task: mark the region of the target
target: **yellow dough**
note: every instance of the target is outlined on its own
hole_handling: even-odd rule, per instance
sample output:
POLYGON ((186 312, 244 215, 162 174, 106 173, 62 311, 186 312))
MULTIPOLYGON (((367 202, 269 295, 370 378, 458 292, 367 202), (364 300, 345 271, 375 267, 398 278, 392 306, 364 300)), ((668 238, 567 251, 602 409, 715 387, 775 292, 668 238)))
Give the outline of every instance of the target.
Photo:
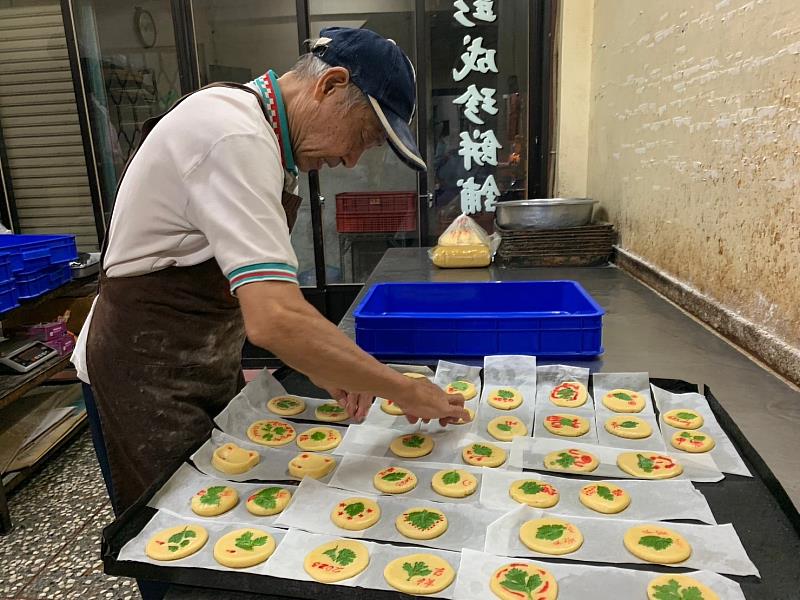
POLYGON ((252 514, 258 516, 269 516, 277 514, 283 511, 291 499, 291 493, 287 489, 276 486, 272 486, 260 489, 248 497, 245 505, 247 510, 252 514))
POLYGON ((645 400, 641 395, 634 391, 625 389, 614 389, 609 392, 603 397, 602 402, 605 407, 614 412, 625 413, 637 413, 642 411, 645 406, 645 400))
POLYGON ((258 420, 251 424, 247 431, 248 438, 256 443, 267 446, 282 446, 287 444, 295 439, 296 435, 295 429, 288 423, 278 420, 258 420))
POLYGON ((373 480, 373 484, 375 488, 381 492, 391 494, 400 494, 405 493, 415 488, 418 482, 416 475, 407 469, 391 466, 375 474, 373 480))
POLYGON ((494 389, 487 395, 487 401, 489 405, 502 410, 511 410, 521 405, 523 401, 523 398, 518 390, 510 387, 504 387, 502 388, 494 389))
POLYGON ((154 560, 167 561, 180 559, 192 555, 201 549, 208 539, 208 533, 204 527, 197 525, 181 525, 160 531, 150 538, 146 546, 145 551, 146 555, 154 560))
POLYGON ((572 414, 559 413, 547 416, 544 421, 544 426, 551 434, 567 437, 578 437, 584 435, 589 431, 590 423, 588 419, 572 414))
POLYGON ((335 403, 324 403, 315 409, 315 416, 317 420, 324 422, 339 422, 347 420, 349 416, 346 410, 342 407, 335 403))
POLYGON ((339 539, 320 546, 310 552, 304 560, 304 570, 314 579, 323 583, 333 583, 353 577, 366 569, 369 563, 369 556, 367 547, 360 543, 352 540, 339 539))
POLYGON ((507 416, 503 415, 495 418, 490 421, 487 426, 487 431, 491 436, 500 441, 510 441, 515 437, 522 436, 526 436, 528 432, 527 426, 518 418, 512 415, 507 416))
POLYGON ((438 494, 445 497, 454 498, 462 498, 470 495, 476 491, 478 485, 478 481, 476 477, 467 471, 459 469, 447 469, 436 472, 432 479, 432 489, 438 494))
POLYGON ((683 472, 682 466, 669 456, 648 452, 638 453, 631 452, 627 453, 621 453, 617 458, 617 466, 625 472, 635 477, 643 479, 666 479, 678 476, 683 472))
POLYGON ((649 423, 638 417, 632 416, 614 416, 607 419, 604 424, 604 428, 610 433, 616 436, 627 439, 641 439, 649 437, 652 433, 652 429, 649 423))
POLYGON ((351 497, 337 504, 331 512, 331 520, 336 526, 346 530, 357 531, 366 529, 377 523, 380 518, 381 513, 379 505, 371 499, 356 497, 351 497))
POLYGON ((298 397, 292 396, 279 396, 269 400, 267 404, 267 409, 275 414, 282 416, 292 416, 303 412, 306 407, 305 401, 298 397))
POLYGON ((274 538, 267 532, 252 528, 245 528, 233 531, 221 537, 214 546, 213 555, 216 561, 224 566, 232 568, 247 568, 261 563, 268 559, 274 551, 276 546, 274 538))
POLYGON ((469 382, 461 380, 457 380, 449 384, 445 389, 446 393, 451 394, 461 394, 466 401, 473 399, 477 394, 475 385, 469 382))
POLYGON ((553 388, 549 396, 550 401, 557 406, 568 408, 576 408, 585 404, 588 398, 588 392, 586 388, 582 383, 573 381, 566 381, 553 388))
POLYGON ((419 373, 409 372, 404 372, 403 375, 410 378, 415 379, 427 379, 427 376, 423 374, 419 373))
POLYGON ((291 459, 288 465, 289 474, 297 478, 310 477, 314 479, 319 479, 324 477, 331 472, 336 465, 336 460, 331 456, 322 454, 306 453, 304 452, 291 459))
POLYGON ((227 474, 240 474, 249 470, 259 463, 260 459, 260 455, 256 452, 243 449, 232 443, 227 443, 215 450, 212 456, 212 465, 218 470, 227 474))
POLYGON ((401 435, 392 441, 389 448, 392 453, 399 457, 406 458, 418 458, 430 454, 434 447, 434 442, 431 437, 420 433, 401 435))
POLYGON ((630 528, 624 535, 623 542, 627 550, 636 557, 651 563, 674 564, 682 562, 690 557, 692 550, 688 542, 679 534, 658 524, 645 524, 630 528))
POLYGON ((396 404, 391 400, 385 399, 381 399, 381 409, 386 413, 393 416, 400 416, 405 414, 403 410, 396 404))
POLYGON ((556 487, 544 481, 532 479, 521 479, 513 482, 509 487, 509 496, 518 503, 524 504, 536 508, 549 508, 556 505, 559 501, 560 495, 556 487))
POLYGON ((462 458, 464 462, 471 465, 489 467, 498 467, 505 463, 507 457, 506 451, 498 447, 488 443, 476 443, 466 446, 462 451, 462 458))
POLYGON ((558 595, 558 586, 556 580, 550 572, 534 564, 520 563, 510 563, 501 567, 494 572, 490 581, 490 589, 496 596, 502 600, 556 600, 558 595), (526 597, 520 593, 520 583, 531 584, 538 582, 538 584, 531 588, 526 597))
POLYGON ((715 446, 715 439, 707 433, 701 431, 691 430, 683 430, 675 433, 671 439, 671 445, 677 449, 691 453, 703 453, 712 450, 715 446))
POLYGON ((584 473, 593 471, 598 467, 599 463, 598 459, 591 453, 572 448, 551 452, 544 457, 544 465, 548 470, 584 473))
POLYGON ((415 507, 406 510, 396 518, 395 525, 400 534, 410 539, 423 540, 429 540, 440 536, 448 529, 448 520, 444 513, 436 509, 419 507, 415 507))
POLYGON ((301 450, 310 451, 326 451, 336 447, 340 444, 342 437, 338 430, 328 427, 316 427, 306 430, 297 437, 297 445, 301 450))
POLYGON ((389 585, 402 592, 413 595, 425 595, 438 593, 450 586, 455 578, 456 573, 453 567, 445 560, 435 555, 427 554, 413 554, 400 557, 388 563, 384 570, 384 578, 389 585))
POLYGON ((545 554, 558 555, 568 554, 577 550, 583 544, 583 537, 579 529, 574 525, 566 521, 555 518, 541 518, 528 521, 521 526, 519 533, 520 540, 533 551, 545 554))
POLYGON ((455 425, 462 425, 466 424, 471 423, 474 419, 475 414, 473 410, 465 406, 464 410, 468 413, 469 417, 469 420, 460 419, 452 424, 455 425))
POLYGON ((647 596, 648 600, 660 600, 665 597, 670 598, 687 598, 691 597, 695 600, 720 600, 719 596, 708 587, 700 582, 688 576, 667 574, 658 577, 650 581, 647 588, 647 596))
POLYGON ((692 409, 683 408, 679 408, 668 411, 662 415, 664 422, 672 427, 687 430, 692 430, 699 429, 704 423, 704 418, 696 411, 692 409))
POLYGON ((579 499, 582 504, 588 508, 604 514, 615 514, 623 511, 630 505, 631 499, 629 494, 622 488, 609 482, 602 481, 584 486, 579 493, 579 499))
POLYGON ((211 486, 201 490, 192 497, 191 504, 191 508, 193 512, 199 515, 208 517, 220 515, 232 509, 237 504, 239 499, 238 492, 232 487, 224 486, 211 486))

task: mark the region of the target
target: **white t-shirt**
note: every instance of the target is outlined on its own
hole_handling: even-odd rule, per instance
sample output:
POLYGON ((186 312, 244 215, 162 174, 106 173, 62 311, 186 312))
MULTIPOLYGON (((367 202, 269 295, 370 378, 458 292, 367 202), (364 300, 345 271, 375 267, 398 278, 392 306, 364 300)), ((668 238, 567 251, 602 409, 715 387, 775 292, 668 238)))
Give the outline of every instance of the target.
MULTIPOLYGON (((136 276, 172 267, 192 266, 214 258, 231 283, 231 291, 251 281, 277 280, 297 282, 297 260, 290 241, 290 234, 281 202, 282 190, 296 192, 296 179, 284 170, 277 136, 261 110, 258 99, 251 93, 237 89, 218 87, 200 91, 190 96, 161 120, 151 132, 129 165, 116 198, 103 267, 108 277, 136 276)), ((94 305, 76 343, 72 359, 80 379, 89 383, 84 352, 94 305)))

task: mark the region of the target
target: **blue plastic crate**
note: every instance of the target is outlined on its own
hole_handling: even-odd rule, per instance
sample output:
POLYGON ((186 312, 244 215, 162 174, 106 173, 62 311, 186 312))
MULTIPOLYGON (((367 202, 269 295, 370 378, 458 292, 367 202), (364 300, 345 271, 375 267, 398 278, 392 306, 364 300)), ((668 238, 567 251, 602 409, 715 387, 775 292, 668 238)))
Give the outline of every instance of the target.
POLYGON ((4 252, 0 252, 0 282, 5 283, 11 281, 13 276, 11 266, 11 259, 9 254, 4 252))
POLYGON ((72 277, 71 269, 68 262, 63 264, 47 267, 36 272, 27 274, 23 273, 19 273, 15 275, 15 281, 17 288, 19 299, 25 300, 37 297, 43 294, 53 290, 71 281, 72 277))
POLYGON ((30 235, 22 234, 10 235, 0 235, 0 252, 8 254, 11 262, 11 269, 15 275, 21 273, 30 274, 35 273, 51 265, 67 263, 77 258, 77 249, 74 235, 30 235))
POLYGON ((17 289, 14 280, 6 280, 4 281, 0 281, 0 313, 6 312, 19 306, 17 289))
POLYGON ((354 312, 357 344, 372 355, 387 357, 476 357, 497 354, 524 354, 545 357, 594 357, 602 353, 602 318, 604 311, 597 303, 576 281, 550 281, 475 282, 455 283, 382 283, 372 286, 354 312))

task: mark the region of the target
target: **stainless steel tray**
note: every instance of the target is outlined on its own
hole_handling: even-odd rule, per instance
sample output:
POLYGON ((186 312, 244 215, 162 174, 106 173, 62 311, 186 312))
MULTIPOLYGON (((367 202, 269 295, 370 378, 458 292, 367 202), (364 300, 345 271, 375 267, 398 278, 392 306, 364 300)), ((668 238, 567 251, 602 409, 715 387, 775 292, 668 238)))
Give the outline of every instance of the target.
POLYGON ((593 206, 597 201, 590 198, 554 198, 552 199, 533 199, 499 202, 496 206, 495 221, 501 228, 518 230, 531 229, 555 229, 584 226, 590 223, 592 218, 593 206))

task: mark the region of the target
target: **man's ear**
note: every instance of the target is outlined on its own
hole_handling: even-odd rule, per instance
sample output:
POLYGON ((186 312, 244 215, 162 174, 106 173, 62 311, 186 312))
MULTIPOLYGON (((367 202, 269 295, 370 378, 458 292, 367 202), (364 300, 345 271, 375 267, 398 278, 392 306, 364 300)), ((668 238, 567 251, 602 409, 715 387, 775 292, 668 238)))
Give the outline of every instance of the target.
POLYGON ((323 97, 335 92, 337 88, 345 89, 350 82, 350 75, 348 70, 343 67, 331 67, 319 78, 315 86, 314 93, 315 100, 321 101, 323 97))

